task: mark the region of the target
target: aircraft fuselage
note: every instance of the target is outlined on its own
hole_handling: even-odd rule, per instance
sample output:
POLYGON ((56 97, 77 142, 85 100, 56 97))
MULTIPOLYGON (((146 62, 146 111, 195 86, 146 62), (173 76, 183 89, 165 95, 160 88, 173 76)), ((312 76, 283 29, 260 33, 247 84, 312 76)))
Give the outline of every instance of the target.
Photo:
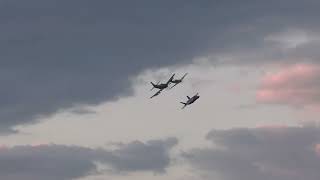
POLYGON ((193 98, 187 99, 189 100, 185 103, 187 104, 188 104, 188 105, 193 103, 198 99, 199 99, 200 96, 196 95, 196 96, 191 97, 193 98))
POLYGON ((182 81, 178 79, 177 80, 173 80, 170 82, 177 84, 177 83, 181 83, 182 81))
POLYGON ((160 89, 164 89, 168 87, 168 84, 160 84, 158 85, 154 85, 154 87, 160 89))
POLYGON ((173 79, 175 74, 173 74, 167 82, 168 83, 156 84, 152 83, 154 82, 149 82, 152 84, 153 88, 151 90, 154 88, 161 89, 162 90, 167 88, 173 79))

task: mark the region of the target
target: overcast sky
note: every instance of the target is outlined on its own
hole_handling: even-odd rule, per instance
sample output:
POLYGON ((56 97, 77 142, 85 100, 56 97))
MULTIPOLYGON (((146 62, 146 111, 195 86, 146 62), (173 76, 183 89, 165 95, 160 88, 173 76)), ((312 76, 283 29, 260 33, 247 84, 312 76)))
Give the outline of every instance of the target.
POLYGON ((320 176, 320 131, 319 127, 320 103, 320 42, 319 1, 315 0, 242 0, 164 0, 160 1, 140 0, 110 0, 106 1, 92 0, 0 0, 0 180, 100 180, 104 179, 125 180, 207 180, 211 179, 224 180, 318 180, 320 176), (165 82, 174 72, 178 78, 188 73, 183 82, 172 89, 163 91, 159 96, 149 99, 157 90, 151 91, 151 82, 165 82), (182 111, 180 102, 197 93, 201 94, 200 99, 182 111))

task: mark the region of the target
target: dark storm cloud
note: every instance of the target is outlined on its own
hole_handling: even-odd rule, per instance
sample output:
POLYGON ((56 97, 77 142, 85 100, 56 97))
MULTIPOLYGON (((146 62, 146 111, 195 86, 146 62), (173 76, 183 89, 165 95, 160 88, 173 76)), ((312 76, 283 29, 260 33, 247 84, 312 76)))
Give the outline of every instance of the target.
POLYGON ((144 69, 189 62, 193 58, 199 56, 205 56, 211 53, 242 53, 244 49, 248 49, 252 52, 260 52, 267 56, 274 56, 274 49, 262 51, 265 46, 262 37, 289 27, 318 28, 319 1, 294 1, 290 0, 264 1, 224 1, 218 0, 184 1, 140 1, 111 0, 107 1, 91 0, 0 0, 0 109, 1 133, 9 132, 13 126, 32 122, 41 115, 51 114, 59 110, 81 104, 95 104, 130 93, 128 78, 144 69))
POLYGON ((195 149, 183 155, 195 168, 214 176, 218 176, 225 180, 272 180, 276 179, 283 180, 297 180, 301 179, 310 180, 316 180, 320 178, 319 170, 320 166, 320 129, 312 127, 284 127, 267 128, 245 129, 213 130, 208 134, 207 139, 213 142, 218 148, 203 148, 195 149))
POLYGON ((99 173, 95 161, 109 166, 114 171, 118 173, 124 172, 145 171, 150 171, 160 173, 164 173, 170 162, 169 151, 173 146, 177 144, 177 139, 173 138, 169 138, 165 140, 153 140, 145 143, 138 141, 123 145, 114 150, 95 149, 76 146, 55 145, 23 146, 15 146, 11 148, 0 148, 0 179, 7 180, 14 180, 18 179, 31 180, 68 180, 72 178, 77 178, 93 174, 99 173))

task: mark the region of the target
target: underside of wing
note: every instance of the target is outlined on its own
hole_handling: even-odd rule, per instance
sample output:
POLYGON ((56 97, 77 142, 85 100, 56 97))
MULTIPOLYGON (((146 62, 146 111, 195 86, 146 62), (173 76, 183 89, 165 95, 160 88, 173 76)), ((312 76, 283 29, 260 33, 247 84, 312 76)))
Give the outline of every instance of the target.
POLYGON ((159 95, 161 93, 162 89, 161 89, 158 91, 152 96, 149 98, 152 98, 159 95))
POLYGON ((176 84, 169 88, 171 89, 180 83, 176 83, 176 84))
POLYGON ((180 79, 183 80, 188 74, 189 73, 185 73, 183 77, 180 79))

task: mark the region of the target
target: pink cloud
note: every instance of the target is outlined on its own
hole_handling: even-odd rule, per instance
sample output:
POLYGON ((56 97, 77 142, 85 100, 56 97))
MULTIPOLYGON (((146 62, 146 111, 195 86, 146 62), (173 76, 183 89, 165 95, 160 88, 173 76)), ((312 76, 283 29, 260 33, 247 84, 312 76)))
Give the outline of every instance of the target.
POLYGON ((258 102, 265 103, 271 103, 286 104, 294 106, 304 106, 302 107, 311 106, 316 106, 320 105, 320 66, 311 64, 298 64, 290 66, 283 67, 276 73, 269 74, 263 77, 259 88, 256 94, 256 98, 258 102))
POLYGON ((1 144, 3 145, 0 145, 0 151, 3 150, 7 150, 9 147, 5 145, 1 144))
POLYGON ((296 64, 296 65, 285 67, 279 71, 279 72, 267 75, 263 78, 263 85, 266 86, 271 86, 284 85, 288 83, 290 83, 291 80, 303 81, 314 77, 315 74, 319 73, 320 67, 315 66, 307 64, 296 64))
POLYGON ((315 147, 315 149, 314 149, 316 153, 316 154, 320 156, 320 144, 316 144, 315 147))

